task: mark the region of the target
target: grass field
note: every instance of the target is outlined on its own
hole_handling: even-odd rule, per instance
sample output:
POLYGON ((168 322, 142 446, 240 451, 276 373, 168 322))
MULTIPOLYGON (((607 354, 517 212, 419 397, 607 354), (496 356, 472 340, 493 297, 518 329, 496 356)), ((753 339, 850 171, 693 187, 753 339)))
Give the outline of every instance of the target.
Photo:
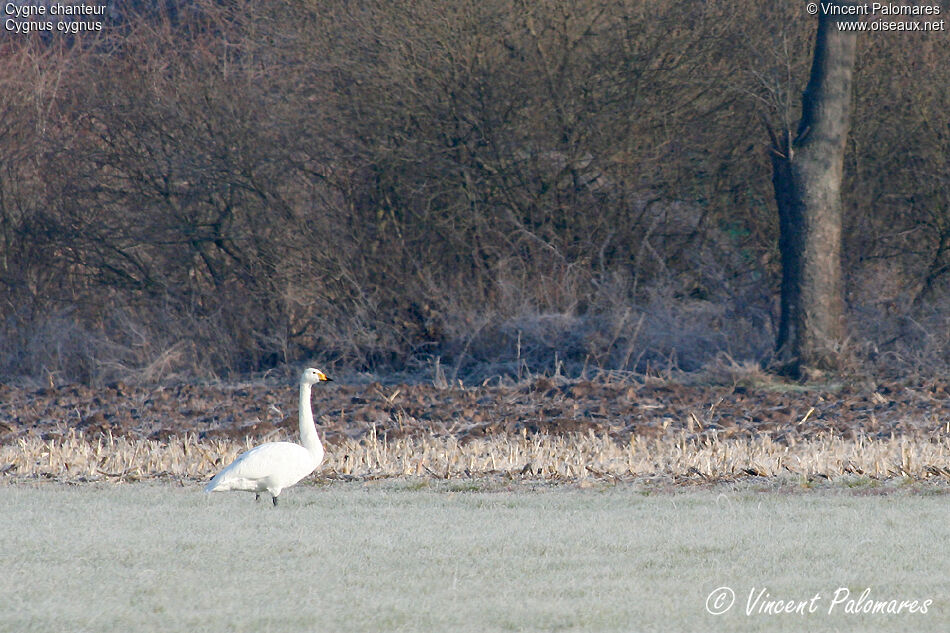
POLYGON ((529 487, 407 479, 380 483, 334 483, 323 486, 304 485, 286 492, 278 509, 244 494, 203 495, 197 486, 165 483, 63 485, 19 483, 0 486, 0 565, 0 631, 277 631, 946 631, 950 625, 950 500, 941 486, 919 495, 887 487, 864 491, 754 492, 751 488, 720 486, 704 490, 657 492, 639 486, 529 487), (918 600, 918 613, 850 614, 846 600, 827 612, 843 587, 854 601, 869 587, 868 600, 851 603, 852 610, 870 602, 918 600), (815 613, 766 615, 767 600, 807 601, 815 613), (724 615, 713 616, 706 609, 724 605, 709 594, 723 585, 735 591, 735 605, 724 615), (747 616, 748 597, 767 592, 747 616))

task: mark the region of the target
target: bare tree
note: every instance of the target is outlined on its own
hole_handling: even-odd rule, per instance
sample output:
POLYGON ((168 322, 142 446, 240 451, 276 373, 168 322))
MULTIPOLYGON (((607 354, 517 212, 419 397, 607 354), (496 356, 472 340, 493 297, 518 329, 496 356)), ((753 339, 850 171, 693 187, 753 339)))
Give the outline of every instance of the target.
POLYGON ((833 2, 820 16, 810 77, 802 98, 802 115, 795 138, 786 128, 779 139, 771 129, 773 182, 780 223, 779 243, 782 260, 781 315, 777 342, 778 360, 783 371, 797 376, 804 369, 835 369, 839 363, 839 347, 843 337, 843 307, 841 261, 842 217, 841 188, 845 147, 850 125, 851 89, 856 53, 856 33, 838 28, 838 10, 849 3, 833 2))

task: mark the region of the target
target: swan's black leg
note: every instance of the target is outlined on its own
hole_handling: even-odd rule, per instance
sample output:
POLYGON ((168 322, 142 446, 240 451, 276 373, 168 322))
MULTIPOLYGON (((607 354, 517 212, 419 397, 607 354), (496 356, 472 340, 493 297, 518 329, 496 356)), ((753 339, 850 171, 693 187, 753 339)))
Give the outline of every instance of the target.
POLYGON ((255 493, 255 500, 256 502, 260 500, 260 493, 255 493))
POLYGON ((273 503, 273 506, 276 507, 278 506, 278 496, 274 495, 272 499, 273 503))

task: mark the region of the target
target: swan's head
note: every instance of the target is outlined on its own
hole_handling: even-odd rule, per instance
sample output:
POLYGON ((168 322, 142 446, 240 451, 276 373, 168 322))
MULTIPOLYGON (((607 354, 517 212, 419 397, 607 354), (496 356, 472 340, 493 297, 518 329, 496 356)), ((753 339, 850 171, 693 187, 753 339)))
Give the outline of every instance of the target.
POLYGON ((333 380, 320 370, 313 368, 307 368, 303 373, 301 377, 301 384, 305 384, 312 385, 321 382, 333 380))

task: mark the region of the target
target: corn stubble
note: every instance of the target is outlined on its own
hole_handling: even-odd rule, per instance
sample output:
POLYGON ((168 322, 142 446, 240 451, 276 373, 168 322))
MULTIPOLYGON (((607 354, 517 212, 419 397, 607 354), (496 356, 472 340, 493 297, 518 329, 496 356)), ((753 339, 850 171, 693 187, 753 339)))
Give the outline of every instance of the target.
MULTIPOLYGON (((453 437, 411 437, 386 440, 372 431, 359 439, 347 439, 327 446, 327 457, 315 477, 327 480, 369 480, 395 478, 451 479, 482 478, 577 483, 588 481, 663 481, 678 484, 726 482, 751 478, 799 478, 801 482, 857 478, 879 481, 895 479, 950 482, 950 437, 857 437, 849 439, 830 434, 788 443, 767 438, 723 439, 677 431, 658 438, 631 437, 627 443, 592 433, 557 436, 523 434, 460 440, 453 437)), ((8 480, 44 478, 64 482, 158 479, 204 481, 248 447, 251 441, 201 440, 189 435, 163 441, 106 436, 90 439, 72 430, 57 440, 26 438, 0 448, 0 476, 8 480)))

